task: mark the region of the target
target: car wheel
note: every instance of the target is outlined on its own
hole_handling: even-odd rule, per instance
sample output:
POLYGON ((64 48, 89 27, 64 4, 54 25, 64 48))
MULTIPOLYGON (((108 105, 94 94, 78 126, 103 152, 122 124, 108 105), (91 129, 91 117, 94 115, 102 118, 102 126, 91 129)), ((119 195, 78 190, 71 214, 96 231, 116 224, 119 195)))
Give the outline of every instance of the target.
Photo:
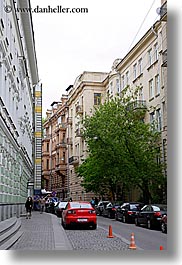
POLYGON ((97 224, 93 224, 92 227, 93 231, 94 230, 97 228, 97 224))
POLYGON ((147 223, 147 228, 150 229, 152 228, 151 223, 151 222, 148 218, 147 223))
POLYGON ((161 229, 162 233, 166 233, 167 231, 164 221, 163 223, 162 221, 161 225, 161 229))

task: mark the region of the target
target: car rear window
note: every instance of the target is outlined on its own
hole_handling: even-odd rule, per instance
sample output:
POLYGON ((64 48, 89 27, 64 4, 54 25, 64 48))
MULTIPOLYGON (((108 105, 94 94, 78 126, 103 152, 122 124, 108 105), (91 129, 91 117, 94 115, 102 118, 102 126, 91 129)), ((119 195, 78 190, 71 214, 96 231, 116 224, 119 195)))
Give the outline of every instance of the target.
POLYGON ((74 203, 70 203, 71 208, 92 208, 91 204, 87 203, 76 203, 72 202, 74 203))
POLYGON ((139 205, 131 204, 130 206, 130 210, 139 210, 139 205))
POLYGON ((68 202, 60 202, 59 205, 59 207, 63 208, 66 207, 66 206, 68 202))

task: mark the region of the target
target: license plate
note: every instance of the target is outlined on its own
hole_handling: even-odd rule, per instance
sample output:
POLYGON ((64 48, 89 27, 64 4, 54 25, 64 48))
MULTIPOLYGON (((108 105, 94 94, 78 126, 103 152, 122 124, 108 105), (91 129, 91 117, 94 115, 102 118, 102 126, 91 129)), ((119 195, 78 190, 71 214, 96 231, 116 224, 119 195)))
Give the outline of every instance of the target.
POLYGON ((87 222, 87 219, 85 218, 80 218, 76 220, 79 222, 87 222))

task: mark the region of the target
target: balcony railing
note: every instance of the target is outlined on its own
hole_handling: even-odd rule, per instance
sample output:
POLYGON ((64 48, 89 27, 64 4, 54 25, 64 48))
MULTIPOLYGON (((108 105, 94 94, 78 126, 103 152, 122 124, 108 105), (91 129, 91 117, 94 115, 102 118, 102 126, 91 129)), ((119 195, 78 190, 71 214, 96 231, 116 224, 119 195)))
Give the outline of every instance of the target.
POLYGON ((146 109, 147 108, 146 105, 146 101, 144 100, 136 100, 134 101, 129 103, 128 106, 128 110, 135 109, 146 109))
POLYGON ((67 144, 65 141, 61 141, 61 142, 56 144, 56 149, 63 148, 65 148, 67 144))
POLYGON ((83 106, 81 105, 77 105, 76 108, 76 113, 81 114, 83 113, 83 106))
POLYGON ((69 163, 70 165, 74 165, 79 163, 79 157, 77 156, 73 156, 69 157, 69 163))

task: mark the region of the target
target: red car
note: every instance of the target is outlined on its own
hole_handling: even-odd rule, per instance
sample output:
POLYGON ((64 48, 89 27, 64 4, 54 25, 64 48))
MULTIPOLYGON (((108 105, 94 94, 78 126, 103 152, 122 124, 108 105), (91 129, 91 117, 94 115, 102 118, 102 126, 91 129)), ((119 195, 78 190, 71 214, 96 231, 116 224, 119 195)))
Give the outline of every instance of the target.
POLYGON ((97 227, 97 218, 95 209, 94 209, 90 203, 91 202, 81 202, 76 201, 72 202, 68 202, 68 203, 65 209, 63 210, 62 215, 62 226, 66 229, 70 227, 75 225, 78 226, 85 226, 93 228, 91 229, 96 229, 97 227))

